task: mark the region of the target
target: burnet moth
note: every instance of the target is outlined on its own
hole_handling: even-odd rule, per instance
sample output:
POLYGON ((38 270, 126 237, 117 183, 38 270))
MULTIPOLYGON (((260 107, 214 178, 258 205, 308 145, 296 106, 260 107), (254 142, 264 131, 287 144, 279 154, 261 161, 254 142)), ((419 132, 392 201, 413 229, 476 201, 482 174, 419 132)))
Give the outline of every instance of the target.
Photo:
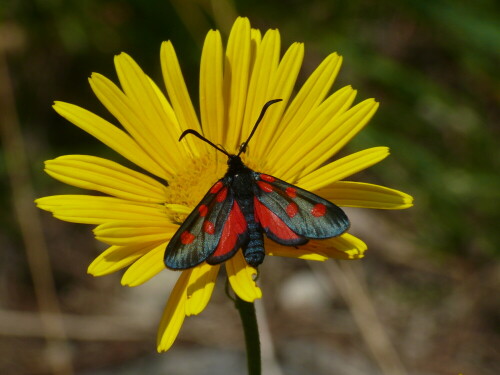
POLYGON ((180 136, 179 141, 188 134, 196 136, 227 156, 228 169, 224 177, 216 182, 182 224, 167 246, 164 257, 165 264, 168 268, 180 270, 191 268, 205 261, 209 264, 216 265, 229 259, 241 248, 246 261, 252 268, 262 264, 265 254, 263 233, 272 240, 282 245, 293 246, 303 245, 310 239, 326 239, 342 235, 350 226, 348 217, 338 206, 312 193, 272 176, 254 171, 243 164, 240 155, 245 152, 248 144, 269 106, 283 99, 277 99, 266 102, 250 134, 236 155, 230 154, 192 129, 185 130, 180 136))

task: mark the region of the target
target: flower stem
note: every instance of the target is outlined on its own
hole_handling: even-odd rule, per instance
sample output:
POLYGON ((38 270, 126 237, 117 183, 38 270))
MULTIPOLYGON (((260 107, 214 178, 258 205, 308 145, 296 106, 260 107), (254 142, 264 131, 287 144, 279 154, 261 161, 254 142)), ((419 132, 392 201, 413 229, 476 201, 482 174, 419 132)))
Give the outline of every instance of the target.
POLYGON ((247 356, 248 375, 261 375, 261 366, 260 343, 258 328, 254 304, 240 299, 237 295, 234 301, 241 318, 245 337, 247 356))

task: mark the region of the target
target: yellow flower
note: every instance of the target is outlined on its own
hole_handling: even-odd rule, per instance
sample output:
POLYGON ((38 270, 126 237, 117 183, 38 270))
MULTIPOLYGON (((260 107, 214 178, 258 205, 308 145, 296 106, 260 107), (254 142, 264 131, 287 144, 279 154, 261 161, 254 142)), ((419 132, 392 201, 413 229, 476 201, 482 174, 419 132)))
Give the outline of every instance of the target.
MULTIPOLYGON (((122 285, 135 286, 143 283, 165 269, 163 258, 166 246, 182 222, 210 188, 226 171, 226 157, 193 136, 178 142, 179 135, 186 129, 197 130, 214 143, 222 145, 229 153, 236 153, 241 143, 246 139, 264 104, 271 99, 284 99, 269 109, 242 159, 247 166, 316 193, 340 206, 386 209, 400 209, 412 206, 412 197, 401 192, 377 185, 341 180, 381 161, 390 154, 387 147, 370 148, 330 162, 331 158, 366 125, 377 109, 378 103, 371 98, 351 107, 357 92, 348 85, 330 94, 331 87, 340 68, 342 59, 336 52, 326 57, 296 93, 292 95, 305 50, 301 43, 293 43, 281 58, 279 30, 268 30, 263 37, 259 30, 252 29, 247 18, 237 18, 231 31, 225 52, 219 31, 208 31, 201 56, 199 118, 187 90, 174 48, 170 42, 163 42, 161 49, 161 65, 168 98, 128 55, 123 53, 114 58, 120 87, 96 72, 89 79, 93 92, 124 128, 118 127, 79 106, 57 101, 53 107, 58 113, 149 173, 141 173, 106 159, 85 155, 66 155, 46 162, 46 172, 60 181, 81 188, 98 191, 109 196, 61 195, 41 198, 36 201, 38 206, 64 221, 97 225, 94 230, 95 238, 111 246, 94 260, 87 271, 96 277, 128 267, 122 278, 122 285)), ((199 314, 205 307, 211 296, 220 265, 202 265, 182 271, 166 306, 158 331, 158 351, 167 351, 174 341, 186 316, 199 314)), ((339 237, 319 241, 313 240, 298 249, 279 245, 266 239, 266 254, 322 261, 329 258, 360 259, 367 248, 363 241, 345 232, 339 237)), ((254 280, 255 269, 247 265, 240 250, 224 264, 233 290, 241 299, 251 302, 263 295, 254 280)))

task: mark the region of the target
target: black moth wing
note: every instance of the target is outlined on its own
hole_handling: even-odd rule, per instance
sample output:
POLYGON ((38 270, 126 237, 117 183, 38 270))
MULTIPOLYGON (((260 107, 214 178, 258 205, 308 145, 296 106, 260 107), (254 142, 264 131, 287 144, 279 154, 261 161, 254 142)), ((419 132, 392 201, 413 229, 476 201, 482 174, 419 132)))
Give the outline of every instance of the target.
POLYGON ((168 268, 181 270, 191 268, 205 261, 215 250, 219 242, 224 225, 228 217, 234 201, 234 196, 231 190, 226 185, 223 180, 219 180, 209 191, 181 225, 168 244, 165 252, 164 259, 165 264, 168 268))
POLYGON ((322 239, 336 237, 344 233, 349 229, 350 223, 348 218, 341 208, 330 202, 308 191, 269 175, 256 172, 252 172, 255 183, 253 188, 256 199, 271 211, 289 227, 294 232, 298 235, 310 239, 322 239))

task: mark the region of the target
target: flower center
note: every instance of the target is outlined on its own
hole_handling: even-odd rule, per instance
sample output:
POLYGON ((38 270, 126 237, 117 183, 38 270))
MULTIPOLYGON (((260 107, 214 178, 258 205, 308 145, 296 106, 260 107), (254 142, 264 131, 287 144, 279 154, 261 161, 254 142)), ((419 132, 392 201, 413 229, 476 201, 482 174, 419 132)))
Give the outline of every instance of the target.
MULTIPOLYGON (((189 210, 187 212, 195 208, 206 194, 211 186, 215 184, 217 180, 221 179, 227 171, 227 157, 217 151, 209 154, 203 155, 195 159, 190 159, 186 160, 184 170, 176 175, 173 179, 169 180, 165 204, 170 204, 186 206, 189 210)), ((177 212, 170 212, 172 220, 178 223, 182 223, 187 217, 187 213, 181 213, 177 212)), ((242 156, 243 161, 249 168, 259 170, 257 165, 261 165, 245 155, 242 156)))

